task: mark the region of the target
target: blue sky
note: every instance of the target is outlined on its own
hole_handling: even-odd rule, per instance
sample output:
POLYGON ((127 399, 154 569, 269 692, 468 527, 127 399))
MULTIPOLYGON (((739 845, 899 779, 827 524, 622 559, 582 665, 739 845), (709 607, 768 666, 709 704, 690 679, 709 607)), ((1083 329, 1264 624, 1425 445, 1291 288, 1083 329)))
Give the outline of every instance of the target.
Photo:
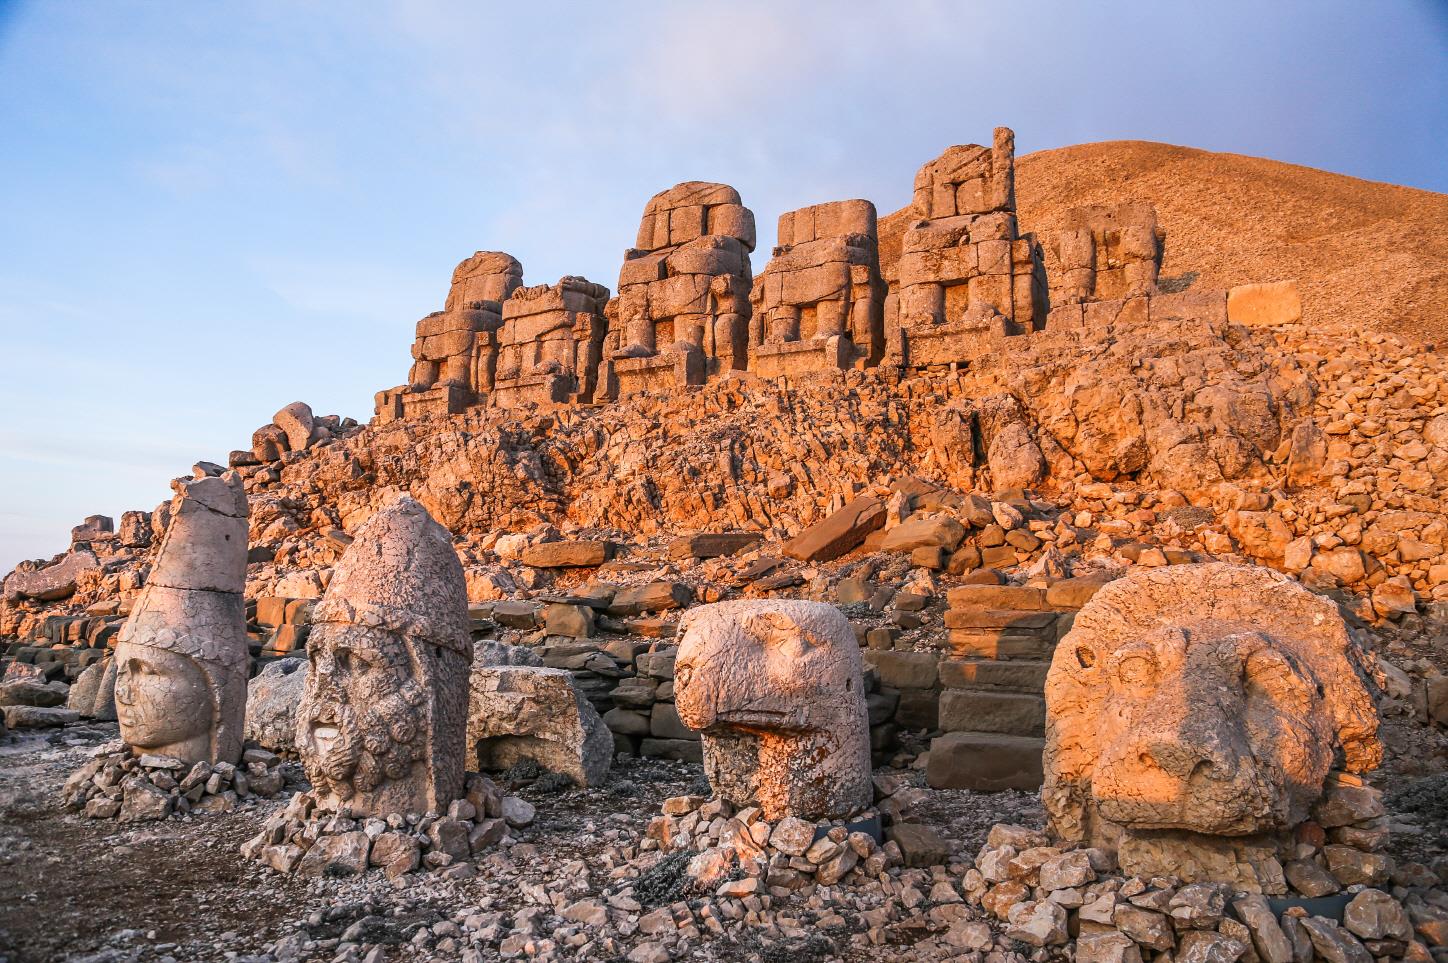
POLYGON ((1015 127, 1019 152, 1126 137, 1259 155, 1439 191, 1448 191, 1448 8, 1441 2, 988 3, 880 2, 583 3, 27 2, 0 0, 0 567, 64 549, 69 528, 87 514, 153 507, 197 458, 222 461, 280 406, 302 398, 319 412, 370 417, 372 392, 404 380, 415 319, 441 307, 452 266, 476 249, 505 249, 523 261, 527 284, 579 273, 611 287, 647 197, 683 179, 719 180, 735 185, 758 216, 762 268, 780 211, 836 198, 870 197, 884 214, 908 200, 914 169, 952 143, 987 141, 996 123, 1015 127))

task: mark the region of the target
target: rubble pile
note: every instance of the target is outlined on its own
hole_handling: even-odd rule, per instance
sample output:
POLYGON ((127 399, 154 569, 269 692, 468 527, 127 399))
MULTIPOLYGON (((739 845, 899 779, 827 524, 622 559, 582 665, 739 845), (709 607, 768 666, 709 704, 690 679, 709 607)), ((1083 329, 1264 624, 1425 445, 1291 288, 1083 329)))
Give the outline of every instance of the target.
POLYGON ((858 881, 863 876, 878 876, 890 866, 904 863, 900 846, 893 841, 880 846, 880 812, 866 809, 848 818, 816 822, 789 815, 770 822, 756 805, 737 809, 725 799, 687 796, 666 799, 662 815, 649 822, 643 849, 691 853, 687 874, 703 887, 717 887, 718 895, 739 896, 754 892, 769 892, 781 897, 812 882, 825 886, 858 881))
POLYGON ((92 759, 78 769, 65 781, 62 803, 66 809, 93 819, 116 819, 124 823, 150 822, 193 813, 230 813, 253 798, 270 799, 282 792, 288 779, 280 757, 256 746, 245 749, 239 764, 199 761, 190 765, 175 757, 150 754, 135 755, 125 744, 114 743, 101 747, 92 759))
MULTIPOLYGON (((968 902, 987 911, 1008 941, 1046 950, 1056 959, 1072 944, 1075 960, 1134 961, 1169 952, 1177 959, 1234 961, 1240 959, 1283 962, 1318 957, 1325 960, 1432 959, 1429 947, 1442 947, 1448 907, 1439 874, 1417 862, 1398 866, 1382 854, 1342 843, 1324 843, 1324 826, 1318 822, 1303 825, 1291 860, 1262 891, 1207 881, 1185 883, 1175 876, 1121 876, 1109 851, 1052 845, 1045 833, 1014 825, 995 825, 963 882, 968 902)), ((1316 816, 1332 824, 1332 839, 1355 838, 1370 845, 1383 810, 1375 794, 1337 791, 1320 803, 1316 816)))
POLYGON ((469 872, 468 861, 505 840, 511 828, 525 827, 534 820, 534 807, 516 796, 504 796, 489 778, 471 772, 467 777, 464 796, 451 802, 444 813, 355 814, 346 805, 333 810, 321 809, 313 793, 296 793, 284 808, 269 816, 259 834, 241 847, 243 857, 258 860, 277 872, 332 877, 364 873, 370 868, 380 868, 389 880, 421 869, 448 874, 452 879, 469 872))

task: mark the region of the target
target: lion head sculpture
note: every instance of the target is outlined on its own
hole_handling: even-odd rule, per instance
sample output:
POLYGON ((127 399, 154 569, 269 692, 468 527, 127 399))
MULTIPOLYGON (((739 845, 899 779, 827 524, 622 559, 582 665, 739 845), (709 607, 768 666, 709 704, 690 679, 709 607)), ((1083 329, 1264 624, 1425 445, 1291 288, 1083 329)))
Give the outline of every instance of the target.
POLYGON ((1335 762, 1354 772, 1375 768, 1381 758, 1376 710, 1365 682, 1365 659, 1332 602, 1314 595, 1282 574, 1260 568, 1215 563, 1142 570, 1105 586, 1076 616, 1073 628, 1058 644, 1046 682, 1047 722, 1043 800, 1056 835, 1114 849, 1122 837, 1139 831, 1176 830, 1221 837, 1240 837, 1289 829, 1306 818, 1335 762))

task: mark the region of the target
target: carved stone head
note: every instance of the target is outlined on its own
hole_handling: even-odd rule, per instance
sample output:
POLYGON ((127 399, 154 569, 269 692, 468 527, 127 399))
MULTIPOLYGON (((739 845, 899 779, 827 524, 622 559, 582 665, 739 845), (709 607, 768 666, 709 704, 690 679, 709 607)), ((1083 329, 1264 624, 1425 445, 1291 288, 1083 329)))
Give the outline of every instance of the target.
POLYGON ((1334 605, 1271 570, 1217 563, 1143 570, 1105 586, 1077 615, 1072 631, 1058 645, 1047 680, 1047 739, 1043 799, 1057 835, 1113 848, 1124 835, 1162 830, 1237 837, 1287 830, 1307 817, 1339 750, 1348 769, 1371 769, 1381 758, 1374 705, 1363 681, 1362 656, 1334 605))
POLYGON ((366 521, 339 561, 324 596, 313 611, 307 647, 310 664, 298 713, 297 742, 307 774, 323 807, 346 807, 356 815, 438 811, 462 793, 469 665, 472 653, 463 573, 449 534, 415 501, 405 495, 366 521))
POLYGON ((868 724, 859 647, 846 617, 833 605, 791 600, 742 600, 703 606, 688 612, 681 624, 682 639, 675 664, 675 695, 678 714, 684 725, 701 731, 706 772, 716 793, 740 805, 758 803, 770 820, 786 815, 814 818, 842 816, 871 802, 868 724))
POLYGON ((181 481, 158 557, 135 608, 117 638, 115 694, 116 710, 122 738, 136 750, 180 758, 185 761, 235 762, 240 756, 245 708, 248 655, 243 594, 247 551, 247 503, 240 477, 230 472, 224 476, 181 481))

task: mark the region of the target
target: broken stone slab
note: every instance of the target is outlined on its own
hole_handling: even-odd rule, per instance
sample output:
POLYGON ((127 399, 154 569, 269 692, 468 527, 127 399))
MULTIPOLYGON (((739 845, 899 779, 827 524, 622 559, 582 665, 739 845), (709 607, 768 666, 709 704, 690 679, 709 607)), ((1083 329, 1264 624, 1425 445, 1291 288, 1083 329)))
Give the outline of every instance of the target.
POLYGON ((471 674, 467 737, 469 760, 482 769, 505 770, 527 759, 546 770, 566 776, 580 787, 594 787, 605 782, 612 761, 613 737, 596 711, 574 684, 572 675, 567 670, 528 666, 474 666, 471 674))
POLYGON ((1369 888, 1358 892, 1344 909, 1343 920, 1344 926, 1362 940, 1394 940, 1406 941, 1414 939, 1414 930, 1408 915, 1400 902, 1381 890, 1369 888))
POLYGON ((607 541, 567 540, 532 544, 523 549, 520 560, 523 564, 537 568, 596 567, 613 558, 614 544, 607 541))
POLYGON ((1026 736, 993 733, 951 732, 932 740, 926 771, 927 782, 932 788, 965 789, 986 792, 1014 789, 1033 791, 1040 788, 1043 779, 1042 762, 1043 739, 1026 736))
POLYGON ((146 822, 164 819, 171 814, 175 803, 168 794, 145 780, 138 779, 127 784, 118 817, 121 822, 146 822))
POLYGON ((689 604, 693 599, 693 591, 686 583, 671 581, 655 581, 642 586, 623 588, 617 591, 607 609, 608 614, 615 617, 625 617, 680 608, 689 604))
POLYGON ((56 601, 70 596, 76 591, 78 578, 84 573, 100 567, 97 558, 88 547, 79 547, 67 553, 57 561, 42 568, 26 570, 18 568, 6 577, 3 584, 3 595, 6 600, 32 599, 38 601, 56 601))
POLYGON ((871 496, 863 496, 850 502, 821 521, 806 528, 783 545, 784 555, 807 562, 832 560, 856 548, 873 532, 885 525, 887 514, 885 503, 871 496))
POLYGON ((1221 933, 1202 930, 1193 930, 1182 935, 1177 946, 1175 958, 1182 963, 1234 963, 1249 949, 1246 944, 1221 933))
POLYGON ((37 728, 56 728, 76 722, 81 718, 79 713, 67 708, 18 705, 3 707, 4 723, 5 727, 12 730, 37 728))
POLYGON ((367 868, 371 842, 365 832, 355 831, 334 835, 322 836, 315 841, 296 866, 297 873, 302 876, 319 877, 330 877, 362 874, 367 868))
POLYGON ((114 532, 114 523, 111 517, 100 515, 90 515, 81 524, 72 528, 71 533, 71 543, 103 540, 114 532))
POLYGON ((1259 895, 1247 895, 1234 901, 1232 905, 1237 915, 1250 930, 1254 946, 1264 963, 1294 963, 1293 946, 1280 925, 1265 896, 1259 895))
POLYGON ((1252 327, 1266 327, 1297 323, 1302 318, 1302 307, 1296 279, 1275 282, 1245 284, 1228 289, 1226 306, 1229 323, 1252 327))
POLYGON ((85 717, 98 717, 98 710, 108 709, 112 718, 114 717, 114 680, 113 659, 106 658, 87 667, 76 679, 67 696, 67 708, 73 709, 85 717), (110 690, 103 694, 101 689, 108 684, 110 690))
POLYGON ((937 548, 953 552, 965 536, 965 528, 955 519, 947 515, 916 515, 888 530, 880 546, 881 551, 894 552, 909 552, 921 548, 937 548))
POLYGON ((544 611, 544 631, 551 636, 562 636, 574 638, 591 638, 596 634, 597 626, 594 610, 591 606, 565 603, 549 603, 544 611))
POLYGON ((1141 963, 1142 957, 1138 943, 1119 932, 1113 930, 1104 932, 1082 932, 1076 942, 1076 963, 1141 963))
POLYGON ((915 823, 899 823, 884 830, 887 840, 895 843, 900 849, 906 867, 925 867, 942 865, 949 859, 950 847, 946 840, 930 827, 915 823))
POLYGON ((762 534, 754 532, 725 532, 721 533, 700 533, 678 538, 669 544, 669 557, 676 559, 686 558, 705 559, 735 555, 756 545, 762 540, 762 534))
POLYGON ((530 629, 537 625, 540 611, 540 607, 535 603, 527 601, 508 600, 494 603, 491 609, 492 619, 500 625, 511 628, 530 629))
POLYGON ((48 708, 67 704, 71 687, 60 681, 48 682, 41 679, 17 679, 0 683, 0 707, 11 706, 28 706, 48 708))
POLYGON ((295 751, 296 711, 301 699, 305 683, 307 664, 304 658, 281 658, 268 663, 249 681, 245 720, 245 738, 267 749, 278 751, 295 751))
POLYGON ((1006 937, 1033 946, 1041 947, 1065 944, 1069 938, 1066 909, 1049 900, 1023 901, 1011 907, 1008 917, 1009 925, 1005 933, 1006 937))
POLYGON ((1373 957, 1357 938, 1333 920, 1319 916, 1305 916, 1300 919, 1301 925, 1305 928, 1317 953, 1329 963, 1373 963, 1373 957))

